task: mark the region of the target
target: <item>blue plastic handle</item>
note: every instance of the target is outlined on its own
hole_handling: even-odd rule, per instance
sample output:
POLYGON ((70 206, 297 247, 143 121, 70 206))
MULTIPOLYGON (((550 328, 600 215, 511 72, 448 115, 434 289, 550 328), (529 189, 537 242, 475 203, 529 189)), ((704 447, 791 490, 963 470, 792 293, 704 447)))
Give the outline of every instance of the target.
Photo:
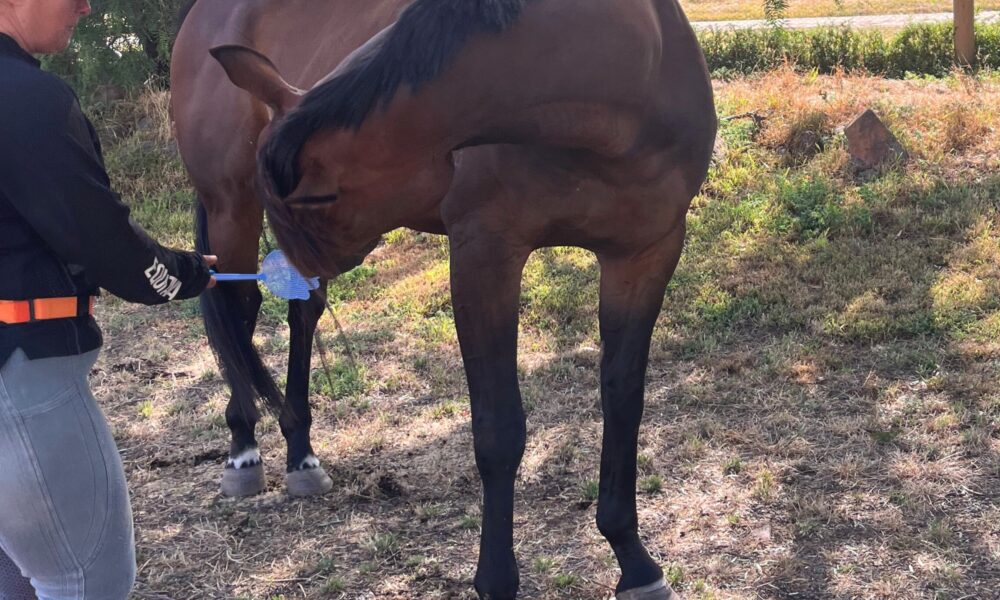
POLYGON ((256 281, 262 279, 261 274, 237 274, 225 273, 221 274, 217 273, 213 273, 213 277, 218 281, 256 281))

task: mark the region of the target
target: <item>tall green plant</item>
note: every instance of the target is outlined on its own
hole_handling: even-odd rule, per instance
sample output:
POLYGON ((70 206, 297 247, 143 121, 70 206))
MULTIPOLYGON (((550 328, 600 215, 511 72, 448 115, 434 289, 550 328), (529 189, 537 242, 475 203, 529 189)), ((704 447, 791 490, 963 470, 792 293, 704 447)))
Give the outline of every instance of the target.
POLYGON ((169 71, 169 56, 175 33, 177 16, 185 0, 92 0, 92 15, 81 21, 70 49, 63 54, 45 59, 45 66, 68 79, 82 96, 87 96, 102 84, 112 84, 127 88, 147 83, 157 86, 165 86, 169 71))
POLYGON ((787 15, 788 5, 788 0, 763 0, 763 4, 765 19, 772 27, 781 27, 787 15))

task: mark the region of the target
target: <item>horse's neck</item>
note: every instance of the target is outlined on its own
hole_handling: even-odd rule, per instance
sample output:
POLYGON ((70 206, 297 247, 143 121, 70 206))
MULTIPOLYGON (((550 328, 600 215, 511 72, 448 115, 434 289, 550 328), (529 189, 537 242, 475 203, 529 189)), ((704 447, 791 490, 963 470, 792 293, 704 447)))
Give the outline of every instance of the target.
MULTIPOLYGON (((566 0, 549 0, 530 4, 519 22, 506 32, 496 35, 483 35, 469 41, 452 64, 440 77, 422 86, 416 94, 402 93, 391 103, 384 122, 396 128, 403 148, 416 132, 413 126, 414 115, 421 115, 421 132, 433 139, 435 150, 451 151, 456 148, 491 143, 524 143, 590 150, 602 155, 617 156, 633 147, 648 113, 648 100, 659 79, 660 44, 659 31, 652 21, 634 12, 643 2, 586 2, 587 9, 570 15, 558 7, 571 4, 566 0)), ((419 150, 427 151, 426 143, 419 150)))

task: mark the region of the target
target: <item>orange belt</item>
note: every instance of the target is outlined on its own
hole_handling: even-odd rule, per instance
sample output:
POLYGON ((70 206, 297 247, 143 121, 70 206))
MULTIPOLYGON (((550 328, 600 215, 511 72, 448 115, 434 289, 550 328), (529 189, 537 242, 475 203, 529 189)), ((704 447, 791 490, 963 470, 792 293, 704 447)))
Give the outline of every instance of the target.
POLYGON ((61 298, 50 298, 16 301, 0 300, 0 323, 9 324, 21 324, 44 320, 80 317, 93 314, 94 298, 63 297, 61 298))

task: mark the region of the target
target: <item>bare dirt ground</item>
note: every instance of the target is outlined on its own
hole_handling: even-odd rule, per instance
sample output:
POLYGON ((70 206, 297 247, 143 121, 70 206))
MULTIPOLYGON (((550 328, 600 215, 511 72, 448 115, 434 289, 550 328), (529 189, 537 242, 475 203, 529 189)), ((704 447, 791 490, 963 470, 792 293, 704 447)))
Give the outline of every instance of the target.
MULTIPOLYGON (((785 72, 717 85, 720 115, 754 112, 763 118, 725 120, 720 154, 704 193, 692 208, 688 249, 670 289, 654 341, 640 451, 639 517, 643 538, 683 597, 707 599, 1000 598, 1000 238, 997 115, 1000 87, 994 80, 888 81, 855 77, 815 77, 785 72), (909 164, 859 178, 850 171, 840 127, 867 105, 876 107, 914 155, 909 164)), ((335 480, 334 491, 320 498, 291 499, 283 491, 284 444, 271 417, 259 428, 270 483, 264 495, 239 501, 220 497, 217 486, 229 439, 222 415, 228 393, 215 368, 194 303, 151 309, 103 298, 98 310, 108 340, 92 382, 111 421, 128 471, 137 528, 139 579, 134 597, 144 599, 247 598, 472 599, 471 581, 478 551, 480 485, 473 460, 466 389, 449 308, 446 241, 437 237, 397 231, 365 265, 331 288, 335 308, 359 361, 349 365, 329 317, 321 324, 333 363, 329 380, 318 369, 314 384, 314 446, 335 480)), ((517 487, 515 541, 525 599, 607 600, 618 577, 613 556, 594 524, 601 425, 597 386, 596 265, 586 253, 554 249, 535 256, 525 271, 520 363, 530 436, 517 487)), ((125 117, 109 118, 111 169, 141 221, 167 240, 190 246, 189 192, 160 127, 132 129, 125 117)), ((256 339, 278 373, 289 341, 280 303, 269 299, 256 339)), ((142 111, 162 118, 163 97, 153 97, 142 111)))

